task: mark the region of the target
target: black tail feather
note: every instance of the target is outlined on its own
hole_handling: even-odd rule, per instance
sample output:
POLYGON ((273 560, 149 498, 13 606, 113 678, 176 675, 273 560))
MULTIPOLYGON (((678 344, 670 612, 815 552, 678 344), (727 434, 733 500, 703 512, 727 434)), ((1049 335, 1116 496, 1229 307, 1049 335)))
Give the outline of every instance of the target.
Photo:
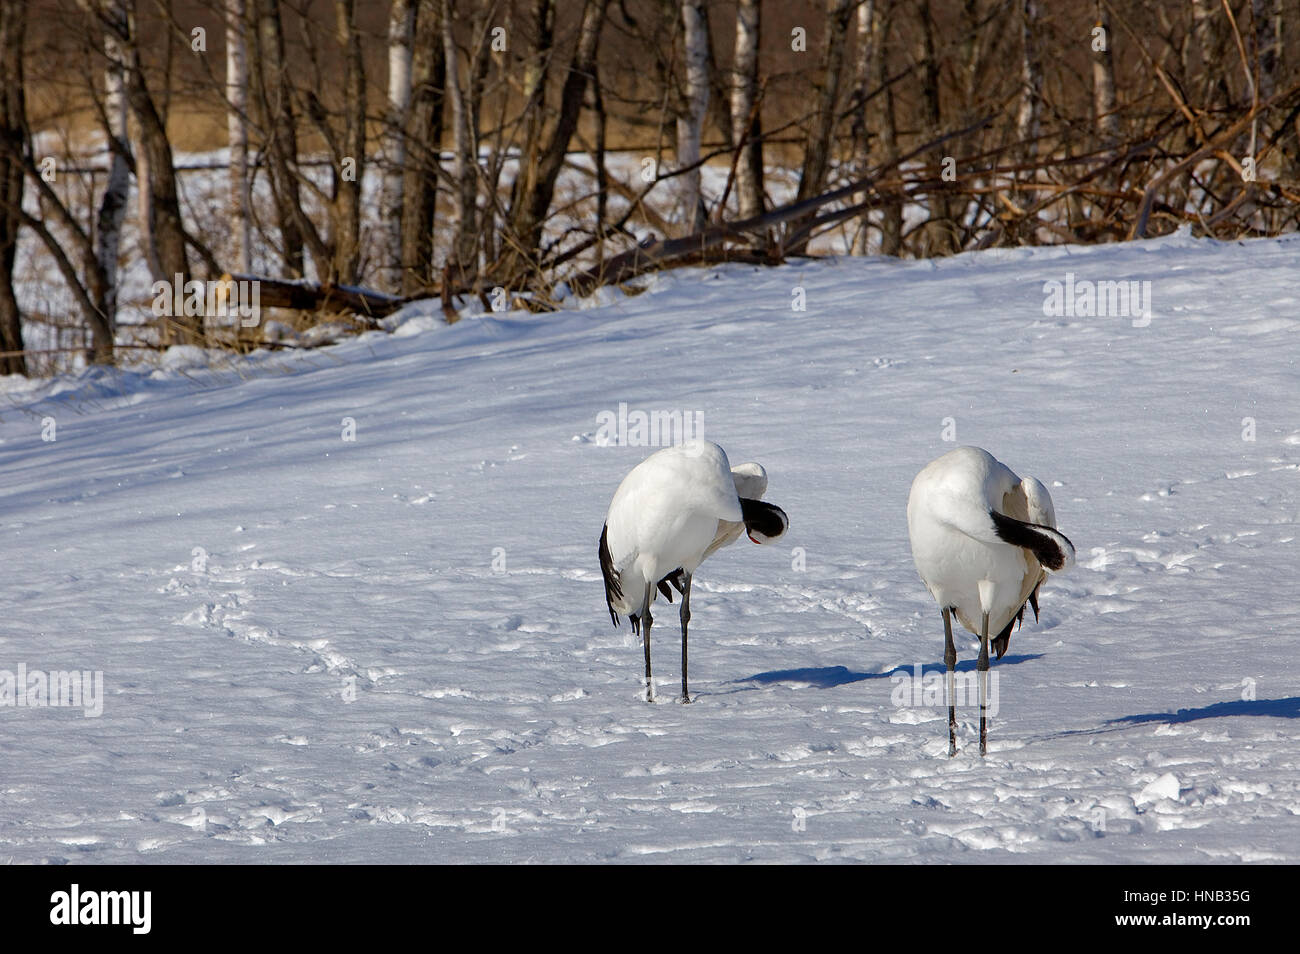
POLYGON ((672 590, 669 588, 669 584, 680 593, 684 593, 684 570, 680 567, 660 579, 657 584, 657 588, 665 597, 669 603, 673 602, 672 590))
POLYGON ((1009 641, 1012 630, 1018 623, 1023 624, 1024 606, 1022 606, 1016 616, 1011 619, 1004 628, 991 642, 997 659, 1001 659, 1009 647, 1009 641))
POLYGON ((743 521, 750 538, 756 542, 766 542, 777 538, 784 534, 789 524, 788 517, 782 509, 765 501, 746 498, 740 498, 743 521), (764 539, 755 539, 755 534, 764 539))
POLYGON ((617 571, 614 567, 607 540, 607 525, 602 528, 599 544, 598 555, 604 581, 607 603, 613 624, 616 628, 619 624, 619 618, 614 606, 614 600, 622 600, 621 580, 617 571))
POLYGON ((1005 542, 1031 551, 1042 566, 1054 572, 1060 570, 1066 565, 1067 556, 1052 534, 1058 534, 1064 539, 1063 534, 1053 528, 1027 522, 990 510, 990 514, 998 537, 1005 542))

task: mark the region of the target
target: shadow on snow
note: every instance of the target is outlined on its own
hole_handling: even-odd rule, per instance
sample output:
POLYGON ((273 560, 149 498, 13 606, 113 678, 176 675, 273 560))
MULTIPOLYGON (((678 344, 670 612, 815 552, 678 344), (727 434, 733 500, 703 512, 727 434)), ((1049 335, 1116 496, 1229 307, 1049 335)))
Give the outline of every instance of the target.
POLYGON ((1245 700, 1220 702, 1194 709, 1181 709, 1174 712, 1137 714, 1109 720, 1106 725, 1131 724, 1142 724, 1156 722, 1178 724, 1213 718, 1233 716, 1264 716, 1295 719, 1300 717, 1300 696, 1277 699, 1245 700))
MULTIPOLYGON (((842 666, 781 670, 759 673, 743 679, 734 680, 732 684, 752 682, 763 684, 787 683, 812 686, 825 689, 867 680, 888 679, 897 675, 914 676, 915 667, 899 666, 886 671, 870 673, 856 672, 842 666)), ((1044 654, 1011 654, 998 661, 991 661, 991 671, 1001 666, 1014 665, 1042 658, 1044 654)), ((943 662, 924 663, 921 670, 922 675, 933 673, 944 674, 947 670, 943 662)), ((975 671, 976 662, 972 659, 958 661, 956 669, 964 672, 975 671)))

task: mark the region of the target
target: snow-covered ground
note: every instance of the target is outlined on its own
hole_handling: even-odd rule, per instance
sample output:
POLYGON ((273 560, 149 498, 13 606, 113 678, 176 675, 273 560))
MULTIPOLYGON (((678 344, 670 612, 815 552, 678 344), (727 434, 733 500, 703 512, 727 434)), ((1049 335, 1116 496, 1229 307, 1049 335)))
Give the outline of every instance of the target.
MULTIPOLYGON (((654 278, 646 292, 547 316, 495 315, 443 326, 428 305, 407 310, 393 335, 376 333, 318 352, 253 356, 221 369, 183 360, 155 373, 88 373, 43 384, 0 381, 0 670, 102 672, 103 698, 78 708, 0 706, 0 859, 22 862, 905 861, 1167 862, 1300 861, 1300 659, 1297 655, 1300 239, 1215 244, 1180 236, 1135 245, 995 251, 925 262, 861 260, 681 271, 654 278), (1044 480, 1080 562, 1043 586, 1041 623, 1026 622, 994 669, 999 697, 986 760, 975 753, 976 708, 962 707, 961 753, 947 758, 945 712, 932 697, 943 653, 942 618, 911 565, 904 510, 912 475, 955 443, 983 445, 1015 470, 1044 480), (701 566, 692 599, 691 706, 680 705, 676 608, 656 604, 657 705, 641 701, 641 653, 627 626, 610 627, 595 553, 605 508, 621 477, 654 447, 602 445, 600 428, 624 403, 635 412, 680 412, 739 461, 762 461, 792 529, 775 547, 736 543, 701 566), (1045 282, 1150 281, 1150 317, 1045 315, 1045 282), (924 672, 917 700, 904 678, 924 672)), ((973 668, 975 639, 959 637, 962 671, 973 668)))

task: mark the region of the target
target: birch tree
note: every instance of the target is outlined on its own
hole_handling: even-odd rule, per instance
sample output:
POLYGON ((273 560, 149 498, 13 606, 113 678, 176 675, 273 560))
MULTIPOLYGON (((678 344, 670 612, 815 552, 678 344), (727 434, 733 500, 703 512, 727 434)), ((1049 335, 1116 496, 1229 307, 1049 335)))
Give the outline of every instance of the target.
POLYGON ((758 105, 759 48, 761 32, 761 0, 737 0, 736 33, 731 100, 732 141, 739 150, 736 173, 738 211, 741 218, 748 218, 763 212, 764 177, 760 111, 758 105))
POLYGON ((1097 133, 1104 145, 1113 146, 1119 141, 1119 119, 1116 109, 1115 75, 1112 48, 1114 38, 1111 32, 1108 10, 1102 0, 1096 0, 1095 30, 1100 29, 1100 34, 1094 33, 1092 48, 1093 99, 1097 133))
POLYGON ((1041 91, 1043 79, 1037 32, 1040 28, 1037 0, 1020 0, 1020 24, 1022 37, 1021 86, 1016 126, 1016 133, 1020 142, 1025 144, 1024 154, 1029 159, 1037 153, 1036 140, 1038 136, 1041 111, 1041 91))
MULTIPOLYGON (((116 33, 108 30, 102 32, 102 42, 105 55, 105 69, 104 130, 109 152, 109 167, 106 185, 98 213, 95 237, 97 259, 103 275, 104 289, 99 307, 110 335, 115 333, 118 292, 117 270, 122 226, 129 199, 130 181, 130 159, 126 86, 126 63, 128 51, 124 50, 116 33)), ((122 23, 128 14, 123 0, 112 0, 110 14, 122 23)), ((93 350, 100 353, 112 351, 112 341, 98 343, 93 350)))
POLYGON ((380 288, 393 293, 400 293, 402 286, 402 224, 405 204, 406 130, 412 92, 412 70, 416 4, 411 0, 392 0, 388 28, 388 99, 381 147, 383 155, 383 183, 380 201, 380 215, 377 232, 376 253, 380 288))
MULTIPOLYGON (((145 75, 136 23, 136 0, 96 0, 93 9, 102 28, 121 56, 125 82, 125 96, 135 123, 137 139, 133 150, 142 211, 140 226, 144 255, 150 266, 153 279, 183 286, 189 276, 187 243, 180 206, 172 151, 166 128, 145 75)), ((202 316, 173 315, 167 319, 163 332, 163 341, 194 345, 202 340, 202 316)))
MULTIPOLYGON (((703 0, 682 0, 681 11, 682 15, 686 74, 684 105, 677 118, 676 126, 677 136, 676 160, 679 170, 698 164, 701 158, 702 125, 707 111, 709 95, 709 78, 708 65, 709 53, 707 27, 703 0)), ((681 199, 686 229, 690 232, 701 231, 708 223, 701 190, 701 170, 697 167, 681 175, 681 199)))
POLYGON ((250 197, 248 169, 248 94, 247 31, 247 0, 225 0, 226 30, 226 74, 227 130, 229 153, 229 194, 231 233, 234 239, 234 257, 238 270, 244 273, 252 273, 251 248, 250 197))

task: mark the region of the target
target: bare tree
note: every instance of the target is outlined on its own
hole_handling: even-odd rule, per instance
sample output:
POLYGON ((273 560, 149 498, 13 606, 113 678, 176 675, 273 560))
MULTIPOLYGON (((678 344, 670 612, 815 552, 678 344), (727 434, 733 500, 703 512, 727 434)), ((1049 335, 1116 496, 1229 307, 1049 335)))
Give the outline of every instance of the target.
POLYGON ((413 57, 416 5, 412 0, 391 0, 388 35, 388 99, 381 147, 383 155, 383 184, 380 201, 380 217, 377 230, 376 255, 380 288, 392 292, 400 292, 402 285, 402 221, 405 205, 406 129, 411 102, 413 57))
POLYGON ((226 69, 227 129, 229 152, 229 196, 231 223, 235 244, 234 255, 237 267, 242 273, 252 272, 252 240, 249 214, 251 202, 248 171, 248 125, 247 0, 225 0, 226 28, 226 69))
POLYGON ((523 141, 519 151, 518 171, 512 186, 509 219, 512 238, 510 246, 505 255, 509 262, 502 267, 505 272, 512 271, 520 257, 527 257, 533 246, 521 233, 533 231, 531 210, 538 187, 539 164, 544 126, 547 85, 555 40, 555 6, 552 0, 535 0, 530 46, 524 63, 522 93, 523 97, 521 120, 523 127, 523 141))
MULTIPOLYGON (((1030 164, 1039 152, 1038 141, 1042 103, 1043 72, 1040 57, 1038 32, 1042 29, 1036 0, 1020 0, 1019 16, 1022 36, 1021 73, 1021 88, 1019 92, 1019 106, 1016 123, 1016 136, 1021 145, 1021 160, 1030 164)), ((1025 206, 1034 206, 1037 194, 1032 190, 1025 190, 1020 197, 1025 206)), ((1030 239, 1034 238, 1032 226, 1024 232, 1022 237, 1030 239)), ((1037 174, 1032 170, 1025 174, 1031 179, 1037 174)), ((1031 213, 1027 218, 1036 219, 1031 213)))
POLYGON ((1096 0, 1095 30, 1099 29, 1101 33, 1095 34, 1091 45, 1093 53, 1093 100, 1097 133, 1103 143, 1112 146, 1118 142, 1120 133, 1116 96, 1114 64, 1112 46, 1114 42, 1108 12, 1103 0, 1096 0))
MULTIPOLYGON (((118 293, 117 269, 122 227, 129 199, 130 181, 130 155, 127 114, 126 69, 127 54, 116 35, 110 31, 103 31, 102 40, 106 63, 104 76, 105 86, 103 117, 105 137, 109 150, 109 172, 96 223, 97 258, 103 275, 104 288, 102 299, 98 306, 110 336, 115 334, 118 293)), ((112 15, 121 20, 127 15, 124 0, 112 0, 112 15)), ((99 342, 93 350, 100 355, 112 354, 113 341, 99 342)))
POLYGON ((535 250, 540 247, 542 226, 552 202, 555 189, 571 139, 576 131, 588 84, 595 76, 597 51, 608 0, 585 0, 578 38, 562 89, 557 120, 550 137, 538 158, 536 171, 529 176, 530 188, 520 195, 513 219, 513 231, 519 248, 535 250))
POLYGON ((445 0, 442 39, 446 64, 446 95, 452 106, 454 206, 456 219, 456 231, 448 261, 451 271, 457 272, 456 284, 468 284, 478 273, 479 232, 477 199, 479 170, 478 163, 478 112, 480 97, 480 60, 486 61, 488 48, 487 9, 480 4, 474 3, 469 23, 471 53, 462 78, 461 64, 463 60, 455 40, 455 23, 459 10, 457 0, 445 0))
MULTIPOLYGON (((916 56, 920 66, 921 104, 920 119, 923 129, 922 140, 936 139, 942 131, 941 90, 941 66, 936 43, 936 25, 929 0, 920 0, 918 7, 919 39, 916 56)), ((952 205, 942 190, 935 189, 929 197, 929 218, 923 229, 922 254, 927 256, 951 254, 959 249, 958 228, 952 205)))
MULTIPOLYGON (((875 59, 883 54, 875 46, 876 0, 863 0, 857 8, 856 40, 857 46, 853 76, 853 86, 850 100, 851 120, 851 138, 854 176, 860 178, 865 177, 870 166, 870 135, 868 119, 868 101, 875 72, 875 59)), ((864 211, 859 220, 859 225, 854 235, 853 252, 859 255, 867 254, 870 216, 870 211, 864 211)))
MULTIPOLYGON (((361 249, 361 194, 366 158, 366 85, 361 44, 361 34, 356 21, 356 0, 335 0, 337 41, 342 53, 344 65, 343 94, 343 130, 332 171, 335 188, 331 242, 333 246, 331 279, 349 284, 359 280, 361 249)), ((323 125, 323 116, 317 114, 318 127, 323 125)))
POLYGON ((14 269, 23 198, 24 172, 20 157, 25 147, 25 94, 23 60, 27 5, 26 0, 0 4, 0 280, 0 353, 0 374, 27 374, 27 365, 23 354, 22 321, 14 285, 14 269))
POLYGON ((684 108, 677 117, 677 137, 676 158, 677 168, 690 170, 681 175, 681 200, 688 229, 696 232, 706 226, 707 215, 701 191, 701 174, 700 169, 702 128, 709 100, 709 40, 703 0, 681 0, 686 74, 684 108))
POLYGON ((843 78, 847 38, 856 0, 826 0, 826 17, 820 57, 820 86, 817 93, 816 109, 807 136, 797 198, 807 198, 824 191, 832 158, 831 151, 838 114, 837 110, 843 78))
MULTIPOLYGON (((123 57, 126 98, 135 121, 138 143, 134 151, 137 176, 144 212, 140 230, 144 241, 144 250, 154 278, 183 286, 189 277, 187 243, 179 201, 172 150, 166 127, 149 86, 141 59, 135 7, 137 0, 94 0, 94 10, 100 24, 123 57)), ((191 344, 202 340, 202 320, 200 316, 173 315, 164 329, 163 340, 191 344)))
POLYGON ((1036 0, 1019 0, 1019 18, 1022 36, 1021 83, 1016 128, 1017 137, 1024 146, 1024 156, 1031 159, 1037 150, 1036 141, 1039 130, 1039 121, 1041 113, 1042 66, 1040 58, 1038 32, 1041 28, 1036 0))
POLYGON ((1282 58, 1281 42, 1283 23, 1283 0, 1252 0, 1251 12, 1254 23, 1255 53, 1258 65, 1260 98, 1266 100, 1272 97, 1277 90, 1282 58))
POLYGON ((280 257, 286 270, 293 278, 305 275, 304 246, 310 240, 313 255, 319 262, 325 255, 324 244, 303 211, 300 185, 297 174, 298 146, 296 119, 289 82, 280 0, 250 0, 255 11, 254 54, 251 60, 250 82, 255 92, 261 149, 267 158, 268 178, 275 204, 280 257))
POLYGON ((761 113, 758 98, 759 52, 761 29, 761 0, 737 0, 736 33, 731 100, 731 127, 734 147, 739 149, 736 176, 738 211, 743 219, 763 212, 764 185, 761 113))
POLYGON ((445 51, 442 41, 442 0, 417 0, 412 78, 412 98, 408 116, 406 181, 403 189, 405 205, 402 220, 402 293, 411 295, 434 286, 434 240, 444 107, 445 51))
MULTIPOLYGON (((887 53, 893 9, 892 0, 877 0, 871 23, 872 48, 878 52, 875 58, 875 86, 884 90, 880 121, 880 158, 884 164, 891 167, 900 158, 896 117, 894 85, 886 82, 888 67, 887 53)), ((903 227, 902 202, 900 197, 894 195, 883 203, 881 213, 881 254, 897 256, 902 253, 903 227)))

